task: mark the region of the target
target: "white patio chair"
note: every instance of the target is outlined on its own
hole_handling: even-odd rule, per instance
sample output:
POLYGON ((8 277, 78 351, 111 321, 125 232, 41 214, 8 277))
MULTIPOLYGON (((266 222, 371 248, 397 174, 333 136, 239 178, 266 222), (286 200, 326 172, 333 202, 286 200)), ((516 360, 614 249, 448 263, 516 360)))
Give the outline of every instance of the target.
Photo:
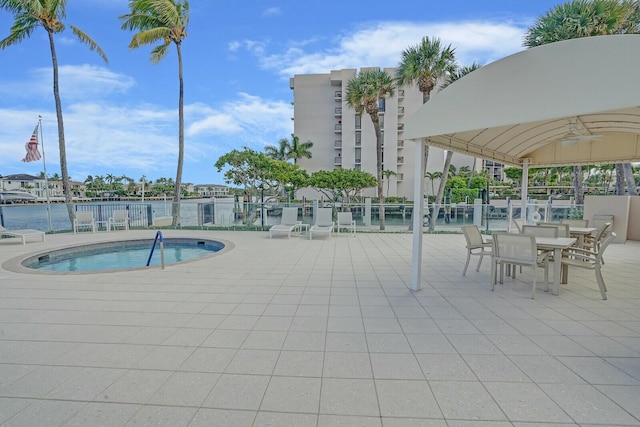
POLYGON ((538 223, 537 226, 540 227, 555 228, 558 230, 556 238, 557 237, 570 237, 570 228, 569 224, 553 223, 538 223))
POLYGON ((108 224, 107 231, 115 230, 116 227, 124 227, 124 230, 127 231, 129 230, 129 210, 114 210, 111 217, 108 220, 108 224))
POLYGON ((286 233, 289 239, 290 239, 292 231, 302 222, 297 220, 298 214, 298 207, 287 207, 282 209, 282 213, 281 220, 280 224, 274 225, 269 229, 269 238, 271 239, 274 233, 286 233))
MULTIPOLYGON (((608 232, 611 225, 610 221, 602 224, 590 235, 586 235, 584 241, 583 248, 595 252, 599 252, 601 247, 602 241, 606 236, 608 232)), ((605 264, 604 259, 601 257, 602 264, 605 264)))
POLYGON ((309 238, 311 241, 314 234, 323 234, 328 235, 329 239, 331 238, 331 234, 334 228, 334 222, 332 219, 332 208, 317 208, 317 216, 315 220, 315 224, 310 227, 309 234, 309 238))
POLYGON ((562 219, 560 223, 563 224, 567 224, 571 227, 580 227, 584 228, 588 227, 588 220, 584 219, 562 219))
POLYGON ((475 225, 466 225, 461 227, 464 236, 466 240, 467 258, 462 274, 465 277, 471 256, 479 256, 479 260, 476 269, 478 272, 485 255, 491 256, 493 242, 485 242, 479 228, 475 225))
POLYGON ((2 235, 13 237, 17 237, 21 238, 22 244, 26 246, 26 237, 31 236, 37 236, 41 237, 43 242, 45 241, 45 233, 39 230, 31 229, 17 229, 11 230, 7 229, 0 225, 0 236, 4 236, 2 235))
POLYGON ((602 240, 597 251, 593 251, 581 248, 573 247, 568 250, 562 259, 562 264, 567 266, 593 270, 595 271, 596 280, 603 300, 607 300, 607 289, 601 271, 601 267, 604 263, 602 258, 603 254, 607 247, 616 237, 616 233, 610 233, 607 237, 602 240))
POLYGON ((83 211, 76 211, 74 221, 73 219, 74 234, 77 233, 78 229, 83 228, 90 228, 93 233, 97 232, 96 231, 96 224, 95 220, 93 216, 93 212, 88 210, 83 211))
POLYGON ((537 253, 535 236, 531 235, 511 233, 496 233, 492 235, 493 239, 492 276, 492 286, 491 290, 493 291, 497 280, 497 272, 500 267, 500 283, 503 283, 503 270, 505 265, 517 265, 532 268, 532 299, 535 298, 535 293, 537 282, 537 267, 541 265, 544 269, 545 284, 548 288, 548 252, 537 253))
POLYGON ((356 230, 356 223, 353 219, 351 210, 347 212, 338 212, 337 219, 336 228, 338 234, 342 228, 350 232, 355 238, 356 230))

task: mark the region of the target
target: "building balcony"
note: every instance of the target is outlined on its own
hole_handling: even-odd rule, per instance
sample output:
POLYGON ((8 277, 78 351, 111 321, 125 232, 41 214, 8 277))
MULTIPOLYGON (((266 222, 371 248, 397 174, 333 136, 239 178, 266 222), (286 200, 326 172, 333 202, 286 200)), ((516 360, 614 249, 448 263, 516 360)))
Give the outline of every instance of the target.
POLYGON ((401 123, 399 124, 398 124, 397 128, 399 133, 404 131, 404 125, 405 124, 401 123))
POLYGON ((404 174, 402 173, 398 173, 396 176, 396 181, 398 181, 399 182, 404 180, 404 174))
POLYGON ((342 140, 335 140, 334 143, 334 148, 337 149, 341 149, 342 147, 342 140))
POLYGON ((335 166, 339 166, 342 165, 342 157, 338 156, 334 158, 334 164, 335 166))
POLYGON ((335 91, 334 94, 334 100, 341 100, 342 98, 342 92, 340 91, 335 91))
POLYGON ((397 164, 403 164, 404 162, 404 157, 402 156, 398 156, 397 159, 397 164))
POLYGON ((355 164, 361 164, 362 162, 361 163, 361 158, 355 158, 355 164))
POLYGON ((334 110, 334 116, 338 117, 342 116, 342 107, 336 107, 334 110))
POLYGON ((405 144, 404 146, 404 140, 398 140, 397 143, 397 148, 400 149, 404 148, 405 144))
POLYGON ((334 127, 334 132, 337 133, 341 133, 342 131, 342 125, 340 124, 336 124, 334 127))
POLYGON ((398 109, 398 115, 400 116, 404 115, 405 109, 405 107, 401 106, 399 106, 398 109))
POLYGON ((404 98, 405 92, 404 90, 398 90, 397 93, 397 97, 400 99, 404 98))

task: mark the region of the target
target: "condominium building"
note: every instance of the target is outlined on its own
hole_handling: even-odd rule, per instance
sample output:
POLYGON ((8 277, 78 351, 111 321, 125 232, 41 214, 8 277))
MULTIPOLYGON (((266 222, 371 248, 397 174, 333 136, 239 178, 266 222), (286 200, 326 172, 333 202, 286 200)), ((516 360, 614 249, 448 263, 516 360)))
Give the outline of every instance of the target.
MULTIPOLYGON (((316 74, 296 75, 290 79, 290 87, 293 91, 294 119, 294 134, 303 142, 309 140, 313 142, 312 159, 298 159, 297 164, 310 173, 320 170, 331 170, 337 168, 360 169, 376 175, 376 141, 374 128, 371 119, 366 113, 361 116, 346 103, 346 90, 349 80, 356 76, 357 69, 332 70, 329 74, 316 74)), ((383 169, 395 172, 384 185, 385 195, 403 197, 414 200, 414 142, 404 140, 404 121, 422 105, 422 94, 415 85, 397 87, 393 95, 379 102, 381 127, 383 131, 383 169)), ((442 172, 445 156, 445 151, 430 146, 427 172, 442 172)), ((471 168, 474 164, 472 157, 455 154, 452 163, 455 167, 467 166, 471 168)), ((311 190, 301 190, 298 196, 316 197, 311 190)), ((364 195, 376 197, 376 189, 367 189, 364 195)), ((395 76, 395 68, 384 68, 390 76, 395 76)), ((425 187, 427 194, 432 194, 430 181, 425 187)), ((479 169, 482 162, 477 162, 479 169)))

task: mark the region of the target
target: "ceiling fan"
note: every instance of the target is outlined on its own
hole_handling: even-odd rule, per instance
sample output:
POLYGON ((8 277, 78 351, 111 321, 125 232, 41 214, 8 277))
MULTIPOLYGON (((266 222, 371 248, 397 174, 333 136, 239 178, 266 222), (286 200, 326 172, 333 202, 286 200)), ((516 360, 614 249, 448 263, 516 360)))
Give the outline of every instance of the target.
POLYGON ((581 126, 583 133, 578 132, 578 125, 575 120, 570 120, 568 127, 568 131, 558 139, 564 145, 574 144, 578 142, 585 141, 589 141, 600 140, 604 137, 598 134, 594 134, 588 133, 588 130, 583 126, 581 126))

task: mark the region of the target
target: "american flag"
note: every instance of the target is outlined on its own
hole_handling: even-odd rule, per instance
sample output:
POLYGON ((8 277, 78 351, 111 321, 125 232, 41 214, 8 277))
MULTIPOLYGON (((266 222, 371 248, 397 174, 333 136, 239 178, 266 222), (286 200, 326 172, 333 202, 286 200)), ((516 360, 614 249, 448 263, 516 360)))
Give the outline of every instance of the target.
POLYGON ((29 162, 36 161, 41 159, 41 155, 38 150, 38 124, 36 126, 33 133, 28 143, 25 144, 26 152, 27 152, 25 158, 21 160, 24 162, 29 162))

